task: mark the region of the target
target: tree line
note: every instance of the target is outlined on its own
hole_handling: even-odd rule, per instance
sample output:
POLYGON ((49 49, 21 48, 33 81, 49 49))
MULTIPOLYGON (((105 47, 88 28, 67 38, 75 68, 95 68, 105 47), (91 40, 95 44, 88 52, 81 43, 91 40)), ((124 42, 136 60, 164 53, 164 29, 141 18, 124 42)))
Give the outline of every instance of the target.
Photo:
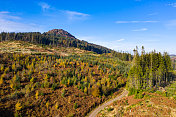
POLYGON ((46 33, 34 32, 26 32, 20 33, 22 32, 17 33, 13 32, 3 32, 1 33, 0 34, 0 41, 9 41, 13 40, 26 41, 35 44, 40 44, 44 46, 54 46, 69 47, 73 47, 85 50, 92 51, 99 54, 108 53, 112 53, 113 56, 117 57, 122 60, 128 61, 132 59, 132 58, 131 54, 124 52, 117 52, 115 51, 102 46, 86 42, 87 41, 82 40, 82 41, 78 39, 71 37, 64 37, 64 36, 52 33, 44 32, 46 33))
POLYGON ((160 52, 158 53, 155 51, 153 51, 149 53, 145 53, 144 47, 142 47, 142 50, 140 56, 137 49, 134 50, 134 58, 132 62, 132 66, 128 74, 128 83, 127 83, 130 90, 134 89, 141 90, 149 90, 162 86, 166 86, 169 82, 173 80, 172 73, 172 66, 170 57, 167 52, 164 52, 162 55, 160 52))

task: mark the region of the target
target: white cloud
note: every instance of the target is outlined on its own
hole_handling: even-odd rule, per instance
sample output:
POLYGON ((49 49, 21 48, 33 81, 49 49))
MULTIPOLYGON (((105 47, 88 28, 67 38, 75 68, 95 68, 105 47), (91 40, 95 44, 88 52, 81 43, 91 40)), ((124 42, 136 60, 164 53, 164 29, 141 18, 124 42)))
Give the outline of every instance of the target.
POLYGON ((131 31, 137 31, 135 32, 142 31, 147 31, 149 29, 145 28, 140 28, 142 29, 136 29, 131 31))
POLYGON ((58 9, 44 2, 39 2, 38 4, 42 9, 44 11, 48 10, 47 11, 46 13, 45 11, 45 15, 55 17, 64 17, 61 15, 65 15, 63 16, 65 17, 71 21, 76 20, 83 20, 87 18, 87 17, 91 15, 85 13, 74 11, 68 10, 64 10, 58 9))
POLYGON ((23 32, 36 31, 40 31, 38 30, 42 27, 40 26, 38 26, 34 24, 22 23, 21 19, 23 18, 16 16, 10 14, 10 12, 5 12, 7 13, 3 12, 3 14, 1 11, 0 16, 0 32, 4 32, 2 31, 9 32, 23 32))
POLYGON ((165 27, 172 28, 176 27, 176 20, 172 20, 168 21, 165 25, 167 26, 165 27))
POLYGON ((35 31, 39 31, 39 27, 33 24, 29 24, 21 23, 13 21, 6 20, 4 19, 0 19, 0 32, 4 32, 2 31, 9 32, 24 32, 35 31))
POLYGON ((175 7, 176 7, 176 2, 174 3, 167 4, 170 6, 175 7))
POLYGON ((12 15, 11 16, 9 11, 8 13, 0 13, 0 18, 3 19, 18 20, 21 19, 20 17, 12 15))
POLYGON ((156 23, 160 21, 117 21, 114 23, 120 24, 133 23, 156 23))
POLYGON ((84 19, 88 17, 89 16, 91 15, 87 14, 75 11, 63 10, 61 11, 66 14, 69 20, 73 20, 78 19, 76 20, 80 19, 84 19))
POLYGON ((126 40, 122 38, 118 40, 115 41, 120 42, 126 40))
POLYGON ((39 5, 39 7, 40 5, 43 11, 44 11, 50 8, 51 6, 48 4, 44 2, 40 2, 39 5))
POLYGON ((0 11, 0 14, 7 14, 11 12, 5 11, 0 11))

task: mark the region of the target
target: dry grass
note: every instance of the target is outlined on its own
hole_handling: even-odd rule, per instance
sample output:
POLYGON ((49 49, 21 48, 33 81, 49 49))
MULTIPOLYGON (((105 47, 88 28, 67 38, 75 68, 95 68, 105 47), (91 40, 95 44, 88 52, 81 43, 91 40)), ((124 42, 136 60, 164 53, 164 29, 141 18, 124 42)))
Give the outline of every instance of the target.
POLYGON ((87 53, 91 54, 91 52, 84 50, 79 49, 77 48, 69 47, 65 48, 67 47, 54 47, 50 48, 49 46, 47 47, 43 47, 39 45, 36 45, 29 43, 21 41, 2 41, 4 42, 0 42, 0 53, 15 53, 32 54, 55 54, 63 56, 68 56, 72 54, 80 54, 87 53))
POLYGON ((165 116, 171 117, 175 117, 176 115, 176 100, 167 98, 154 93, 147 93, 143 99, 134 99, 134 96, 130 96, 123 98, 123 99, 116 102, 115 102, 107 107, 99 113, 98 117, 112 117, 117 116, 132 117, 130 116, 137 117, 147 117, 152 116, 167 117, 165 116), (108 111, 108 108, 111 108, 112 111, 108 111))

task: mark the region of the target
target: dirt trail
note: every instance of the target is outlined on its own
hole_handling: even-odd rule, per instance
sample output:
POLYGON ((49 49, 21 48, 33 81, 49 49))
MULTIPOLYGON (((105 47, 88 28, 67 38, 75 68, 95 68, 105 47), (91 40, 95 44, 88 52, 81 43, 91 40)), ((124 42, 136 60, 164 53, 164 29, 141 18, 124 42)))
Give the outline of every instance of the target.
POLYGON ((114 101, 119 100, 128 94, 128 91, 126 90, 124 90, 121 95, 116 97, 116 98, 113 99, 108 101, 109 102, 106 102, 100 106, 98 107, 90 113, 88 117, 96 117, 97 114, 103 109, 107 106, 114 102, 114 101))

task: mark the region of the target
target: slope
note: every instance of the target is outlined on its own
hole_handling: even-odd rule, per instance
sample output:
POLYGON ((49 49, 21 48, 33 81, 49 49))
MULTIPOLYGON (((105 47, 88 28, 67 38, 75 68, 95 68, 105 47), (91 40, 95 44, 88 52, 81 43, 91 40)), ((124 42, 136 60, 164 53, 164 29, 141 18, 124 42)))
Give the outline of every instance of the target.
POLYGON ((0 43, 0 110, 0 114, 2 117, 9 116, 53 116, 57 115, 62 116, 77 116, 81 117, 86 115, 94 108, 98 105, 102 103, 112 97, 119 89, 125 85, 126 81, 126 76, 130 66, 129 62, 121 60, 115 57, 103 54, 98 54, 91 52, 72 47, 64 47, 56 46, 52 47, 48 45, 44 45, 31 43, 24 41, 15 41, 4 41, 0 43))
POLYGON ((132 58, 131 54, 122 52, 117 52, 102 46, 90 43, 87 42, 82 40, 82 41, 76 38, 72 35, 66 31, 65 31, 62 29, 55 29, 51 30, 42 34, 43 33, 37 32, 33 32, 15 33, 14 32, 8 33, 2 32, 0 35, 0 41, 14 40, 18 40, 28 42, 35 44, 46 45, 58 47, 73 47, 78 48, 84 50, 92 51, 97 53, 99 54, 108 53, 112 53, 112 55, 117 57, 122 60, 126 60, 127 61, 132 59, 132 58))

